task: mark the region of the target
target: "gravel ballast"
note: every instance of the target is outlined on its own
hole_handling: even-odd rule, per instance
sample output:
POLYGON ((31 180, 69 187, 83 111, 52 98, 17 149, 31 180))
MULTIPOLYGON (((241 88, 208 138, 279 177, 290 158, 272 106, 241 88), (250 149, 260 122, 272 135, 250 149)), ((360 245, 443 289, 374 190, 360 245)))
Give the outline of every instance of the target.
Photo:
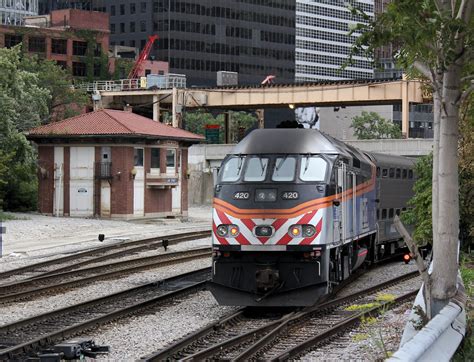
POLYGON ((15 303, 10 305, 0 306, 0 326, 22 319, 30 317, 57 309, 69 306, 118 292, 122 290, 132 288, 147 283, 181 274, 205 267, 209 267, 211 263, 210 259, 200 259, 192 261, 141 272, 115 280, 100 281, 86 287, 82 287, 48 297, 42 297, 35 300, 15 303))

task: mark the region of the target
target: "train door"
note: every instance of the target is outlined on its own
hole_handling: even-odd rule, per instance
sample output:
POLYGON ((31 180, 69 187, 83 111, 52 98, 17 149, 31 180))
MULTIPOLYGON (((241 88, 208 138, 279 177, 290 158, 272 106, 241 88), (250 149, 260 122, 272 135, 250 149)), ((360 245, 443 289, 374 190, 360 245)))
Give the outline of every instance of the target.
POLYGON ((336 199, 337 203, 334 204, 333 209, 334 231, 334 242, 344 243, 344 242, 347 237, 347 171, 346 164, 341 162, 337 167, 336 188, 336 199))
POLYGON ((355 172, 350 172, 349 179, 350 177, 350 183, 352 199, 351 216, 351 237, 353 238, 358 234, 357 213, 357 195, 356 191, 357 185, 357 178, 355 172))

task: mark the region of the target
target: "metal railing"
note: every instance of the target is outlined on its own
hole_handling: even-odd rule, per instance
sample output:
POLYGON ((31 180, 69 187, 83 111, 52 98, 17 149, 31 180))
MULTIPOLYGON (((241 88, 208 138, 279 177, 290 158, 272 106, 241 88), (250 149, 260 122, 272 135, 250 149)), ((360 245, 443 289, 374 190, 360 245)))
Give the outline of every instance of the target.
POLYGON ((95 164, 96 168, 95 171, 95 175, 96 179, 110 179, 113 177, 112 174, 112 163, 110 162, 96 162, 95 164))
POLYGON ((75 89, 82 89, 88 92, 99 91, 119 91, 164 89, 181 88, 186 88, 186 76, 182 74, 170 74, 172 73, 164 75, 149 75, 146 77, 142 77, 138 79, 127 79, 104 81, 97 81, 90 83, 84 83, 75 85, 75 89))

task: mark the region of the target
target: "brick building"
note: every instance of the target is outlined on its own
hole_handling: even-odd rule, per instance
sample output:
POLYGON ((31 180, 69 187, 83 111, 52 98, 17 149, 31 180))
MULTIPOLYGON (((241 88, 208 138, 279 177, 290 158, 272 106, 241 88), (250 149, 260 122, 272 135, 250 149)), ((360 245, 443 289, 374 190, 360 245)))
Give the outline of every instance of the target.
POLYGON ((26 136, 38 145, 39 185, 39 212, 49 215, 89 217, 94 216, 129 219, 143 217, 157 217, 186 215, 188 207, 188 185, 187 174, 188 146, 202 141, 203 137, 183 130, 167 126, 130 112, 111 110, 101 110, 32 129, 26 136))
POLYGON ((72 9, 52 11, 50 15, 34 16, 25 19, 25 26, 0 25, 0 47, 12 47, 23 42, 25 50, 42 58, 54 60, 60 65, 71 70, 73 76, 82 77, 87 75, 87 59, 91 54, 94 62, 93 67, 94 76, 99 76, 101 68, 101 54, 108 55, 109 45, 109 14, 101 12, 95 12, 72 9), (89 53, 88 46, 92 41, 93 51, 89 53))

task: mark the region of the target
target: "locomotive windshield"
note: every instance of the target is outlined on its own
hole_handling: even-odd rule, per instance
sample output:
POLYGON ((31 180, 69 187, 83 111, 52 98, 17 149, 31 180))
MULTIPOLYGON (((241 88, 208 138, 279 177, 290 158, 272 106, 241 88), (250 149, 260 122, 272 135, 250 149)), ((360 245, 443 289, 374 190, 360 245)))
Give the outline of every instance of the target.
POLYGON ((295 177, 296 163, 296 158, 292 157, 277 157, 275 161, 275 167, 273 171, 272 177, 272 181, 293 181, 295 177))
POLYGON ((303 181, 324 181, 326 173, 327 162, 318 156, 307 156, 303 157, 301 166, 300 171, 300 179, 303 181))
POLYGON ((240 177, 245 157, 233 157, 228 159, 221 169, 220 173, 221 177, 221 181, 226 182, 234 182, 240 179, 240 177))
POLYGON ((240 180, 244 182, 263 182, 267 180, 274 182, 291 182, 297 179, 304 182, 320 182, 325 181, 327 172, 328 164, 326 160, 320 156, 316 155, 276 155, 272 156, 268 155, 263 156, 251 155, 246 156, 230 156, 223 164, 219 173, 219 182, 236 182, 240 180))
POLYGON ((244 176, 244 181, 251 182, 257 182, 265 180, 266 176, 267 167, 269 159, 267 158, 256 157, 252 157, 248 159, 244 176))

